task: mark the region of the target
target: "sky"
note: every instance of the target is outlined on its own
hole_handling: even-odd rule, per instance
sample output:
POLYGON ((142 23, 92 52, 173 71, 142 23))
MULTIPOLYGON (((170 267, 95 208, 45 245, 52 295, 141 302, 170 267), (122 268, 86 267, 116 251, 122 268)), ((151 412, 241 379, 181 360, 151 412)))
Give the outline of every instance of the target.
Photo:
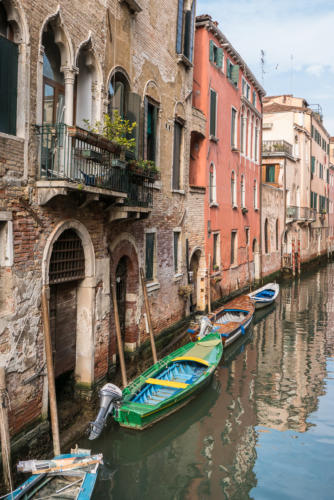
POLYGON ((334 0, 197 0, 197 15, 208 14, 219 23, 219 28, 242 57, 268 95, 291 94, 305 98, 309 104, 319 104, 322 109, 324 124, 330 135, 334 137, 334 0), (261 57, 261 50, 264 50, 264 74, 262 74, 261 57))

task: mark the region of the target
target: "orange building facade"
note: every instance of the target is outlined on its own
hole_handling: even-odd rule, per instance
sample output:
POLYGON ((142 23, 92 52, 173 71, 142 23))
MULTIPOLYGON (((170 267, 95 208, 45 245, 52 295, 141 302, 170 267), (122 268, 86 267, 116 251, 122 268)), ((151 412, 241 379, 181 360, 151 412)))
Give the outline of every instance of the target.
POLYGON ((207 263, 211 274, 211 291, 213 299, 239 288, 260 277, 261 264, 260 259, 260 213, 262 98, 266 94, 241 57, 208 15, 203 15, 196 18, 193 99, 193 106, 204 113, 206 120, 206 135, 192 140, 191 148, 190 181, 191 186, 206 186, 205 215, 205 239, 207 263))

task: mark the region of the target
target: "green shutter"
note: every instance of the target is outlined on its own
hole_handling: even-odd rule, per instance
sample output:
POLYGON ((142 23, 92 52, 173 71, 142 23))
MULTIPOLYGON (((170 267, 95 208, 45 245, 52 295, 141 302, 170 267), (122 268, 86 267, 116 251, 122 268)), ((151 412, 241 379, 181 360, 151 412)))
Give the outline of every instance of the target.
POLYGON ((189 59, 192 63, 193 62, 194 42, 195 22, 195 14, 196 8, 195 10, 196 4, 195 0, 193 0, 191 11, 191 15, 190 32, 189 51, 189 59))
POLYGON ((190 58, 190 39, 191 19, 191 11, 187 10, 185 13, 185 17, 184 38, 184 45, 183 52, 184 56, 188 59, 190 58))
POLYGON ((212 63, 214 60, 214 44, 212 40, 210 40, 209 49, 209 59, 212 63))
POLYGON ((174 232, 174 269, 175 275, 178 271, 178 254, 179 238, 179 234, 178 232, 174 232))
POLYGON ((136 145, 133 151, 129 152, 129 156, 136 157, 134 158, 139 158, 140 131, 141 129, 141 96, 138 94, 129 91, 128 98, 128 110, 126 115, 126 119, 130 121, 130 123, 136 122, 136 126, 132 133, 129 136, 130 139, 132 137, 136 139, 136 145))
POLYGON ((222 48, 218 48, 217 51, 217 67, 222 68, 223 60, 223 50, 222 48))
POLYGON ((234 85, 237 87, 239 82, 239 65, 234 65, 232 66, 231 75, 231 79, 234 85))
POLYGON ((214 90, 210 90, 210 135, 215 137, 216 135, 216 93, 214 90))
POLYGON ((145 274, 146 280, 152 280, 154 276, 153 277, 154 261, 154 249, 155 237, 155 233, 147 233, 146 236, 146 247, 145 270, 145 274))
POLYGON ((0 131, 9 134, 16 135, 17 94, 17 83, 18 61, 18 46, 14 43, 1 36, 0 37, 0 131))
POLYGON ((180 167, 181 153, 182 131, 182 125, 178 122, 174 122, 174 143, 173 160, 172 183, 173 189, 178 190, 180 189, 180 167))
POLYGON ((227 58, 226 73, 228 78, 231 79, 231 61, 228 59, 227 58))
POLYGON ((315 171, 315 158, 313 155, 311 158, 311 172, 314 173, 315 171))

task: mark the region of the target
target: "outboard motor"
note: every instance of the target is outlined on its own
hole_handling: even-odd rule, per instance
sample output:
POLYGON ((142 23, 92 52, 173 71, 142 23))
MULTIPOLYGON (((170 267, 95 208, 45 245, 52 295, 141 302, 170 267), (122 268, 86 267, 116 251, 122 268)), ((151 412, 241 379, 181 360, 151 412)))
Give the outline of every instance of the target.
POLYGON ((209 333, 212 331, 213 326, 211 322, 207 316, 203 316, 200 321, 200 331, 198 337, 198 339, 202 339, 203 338, 209 333))
POLYGON ((113 411, 114 407, 118 407, 122 399, 122 392, 120 388, 113 384, 107 382, 102 388, 99 393, 100 395, 100 408, 97 416, 95 421, 91 422, 91 426, 90 430, 89 439, 92 440, 96 439, 101 433, 106 423, 109 414, 111 415, 113 411))

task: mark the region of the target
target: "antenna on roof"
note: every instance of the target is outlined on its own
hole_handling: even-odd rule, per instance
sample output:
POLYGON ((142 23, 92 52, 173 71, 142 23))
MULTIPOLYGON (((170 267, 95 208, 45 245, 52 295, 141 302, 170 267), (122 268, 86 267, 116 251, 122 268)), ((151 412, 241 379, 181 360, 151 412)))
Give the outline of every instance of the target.
POLYGON ((290 94, 293 94, 293 84, 294 62, 294 57, 292 53, 290 56, 291 63, 290 76, 290 94))
POLYGON ((261 49, 260 56, 261 71, 262 79, 262 84, 264 84, 264 76, 266 72, 265 71, 265 53, 263 49, 261 49))

